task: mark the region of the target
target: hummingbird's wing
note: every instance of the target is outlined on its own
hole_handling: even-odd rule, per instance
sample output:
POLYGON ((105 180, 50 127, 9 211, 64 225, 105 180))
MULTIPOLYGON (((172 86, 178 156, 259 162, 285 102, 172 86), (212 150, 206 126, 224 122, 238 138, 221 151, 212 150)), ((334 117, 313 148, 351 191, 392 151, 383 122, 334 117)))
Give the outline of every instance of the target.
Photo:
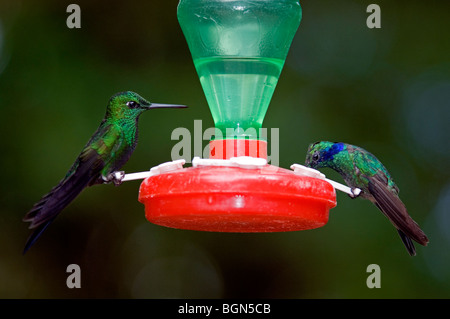
POLYGON ((100 127, 87 144, 69 171, 65 178, 38 202, 33 207, 22 220, 26 222, 31 222, 29 228, 34 230, 28 239, 24 251, 25 252, 30 248, 43 232, 62 210, 79 195, 80 192, 94 181, 98 180, 104 167, 110 156, 108 150, 115 148, 121 140, 118 138, 114 139, 112 135, 116 134, 114 130, 110 131, 108 126, 100 127), (108 137, 105 145, 104 137, 108 137))
POLYGON ((381 173, 370 177, 366 177, 368 181, 368 188, 375 201, 375 204, 393 224, 397 229, 402 240, 411 255, 415 254, 414 246, 410 239, 414 240, 420 244, 426 246, 428 242, 428 238, 408 213, 406 207, 397 195, 388 188, 386 180, 381 173))

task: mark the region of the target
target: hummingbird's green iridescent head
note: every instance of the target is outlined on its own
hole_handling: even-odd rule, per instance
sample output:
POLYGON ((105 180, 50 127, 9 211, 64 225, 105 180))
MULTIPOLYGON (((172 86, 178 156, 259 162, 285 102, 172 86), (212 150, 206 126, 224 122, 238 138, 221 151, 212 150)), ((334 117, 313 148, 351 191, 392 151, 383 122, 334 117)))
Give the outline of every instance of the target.
POLYGON ((325 167, 333 167, 334 156, 342 151, 345 147, 345 143, 335 142, 321 141, 311 144, 309 147, 307 153, 305 164, 307 166, 315 169, 325 167))
POLYGON ((121 92, 114 95, 110 98, 107 109, 107 117, 109 118, 118 120, 123 119, 137 119, 144 111, 155 108, 183 108, 187 106, 182 105, 160 104, 152 103, 148 101, 135 92, 129 91, 124 91, 126 92, 121 92))

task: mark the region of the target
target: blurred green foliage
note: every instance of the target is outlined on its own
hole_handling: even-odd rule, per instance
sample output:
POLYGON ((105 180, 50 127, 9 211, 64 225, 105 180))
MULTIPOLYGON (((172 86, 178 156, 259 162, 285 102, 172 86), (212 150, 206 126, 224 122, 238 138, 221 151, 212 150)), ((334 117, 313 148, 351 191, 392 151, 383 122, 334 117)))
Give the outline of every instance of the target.
MULTIPOLYGON (((338 206, 330 211, 330 222, 324 227, 310 231, 266 234, 223 234, 170 229, 151 224, 144 218, 144 206, 137 201, 139 182, 129 182, 117 187, 107 185, 88 188, 69 206, 25 257, 21 253, 29 232, 22 218, 35 202, 61 179, 103 117, 107 101, 113 93, 132 89, 155 103, 185 103, 191 107, 185 110, 156 110, 143 115, 140 122, 140 142, 133 156, 124 168, 128 172, 142 171, 169 160, 172 146, 171 131, 178 127, 193 128, 194 119, 203 119, 203 129, 214 125, 184 38, 176 18, 177 1, 77 1, 82 11, 82 29, 67 29, 66 24, 68 1, 45 0, 40 2, 4 0, 0 3, 0 125, 2 179, 0 197, 0 298, 216 298, 227 297, 302 298, 450 298, 450 185, 448 165, 450 158, 450 43, 448 39, 450 1, 377 1, 381 8, 382 29, 368 29, 366 7, 374 1, 341 0, 302 1, 303 17, 263 125, 280 128, 280 166, 288 168, 292 163, 303 163, 308 144, 317 140, 343 141, 362 146, 376 155, 390 170, 401 190, 400 194, 411 214, 429 236, 429 247, 417 247, 418 256, 410 258, 391 224, 368 202, 338 193, 338 206), (66 267, 73 263, 81 266, 82 289, 68 289, 66 267), (366 267, 373 262, 381 266, 381 289, 368 289, 366 267)), ((328 177, 341 181, 332 171, 324 171, 328 177)))

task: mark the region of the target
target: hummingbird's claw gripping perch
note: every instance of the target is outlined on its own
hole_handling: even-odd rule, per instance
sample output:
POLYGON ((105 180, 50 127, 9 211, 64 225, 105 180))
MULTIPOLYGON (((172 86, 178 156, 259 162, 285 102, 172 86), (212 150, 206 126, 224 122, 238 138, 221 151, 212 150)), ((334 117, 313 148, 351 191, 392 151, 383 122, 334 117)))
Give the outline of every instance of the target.
POLYGON ((121 185, 125 176, 125 172, 123 171, 117 171, 110 174, 114 175, 113 176, 112 182, 113 182, 115 186, 117 186, 121 185))
POLYGON ((114 183, 115 186, 119 186, 122 182, 125 175, 125 172, 123 171, 114 171, 106 176, 102 176, 102 178, 105 184, 114 183))
POLYGON ((359 197, 359 196, 361 193, 361 189, 357 188, 351 188, 351 194, 348 194, 350 198, 354 199, 355 198, 359 197))

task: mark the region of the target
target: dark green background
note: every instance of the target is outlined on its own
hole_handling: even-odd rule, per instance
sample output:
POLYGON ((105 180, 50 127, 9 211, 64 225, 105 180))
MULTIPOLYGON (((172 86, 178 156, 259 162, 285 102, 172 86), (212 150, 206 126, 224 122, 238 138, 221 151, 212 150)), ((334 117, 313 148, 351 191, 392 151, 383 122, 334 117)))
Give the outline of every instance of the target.
MULTIPOLYGON (((280 166, 287 168, 293 163, 303 163, 307 146, 317 140, 343 141, 359 145, 371 151, 387 166, 401 190, 400 194, 411 214, 429 236, 430 244, 425 248, 417 245, 418 255, 413 258, 408 255, 393 227, 371 203, 360 199, 352 200, 339 191, 337 207, 331 210, 329 223, 320 229, 298 232, 266 234, 222 234, 170 229, 151 224, 144 218, 144 206, 137 201, 139 181, 125 183, 117 188, 111 185, 97 186, 85 190, 60 216, 25 257, 21 253, 29 231, 21 219, 36 201, 61 179, 104 115, 106 103, 113 93, 130 89, 154 102, 188 104, 188 110, 157 110, 144 114, 140 121, 140 142, 133 156, 124 168, 128 172, 143 171, 170 159, 171 149, 178 142, 171 140, 171 132, 178 127, 193 129, 194 119, 203 119, 203 129, 214 125, 176 15, 177 1, 77 1, 81 8, 82 29, 67 29, 66 24, 68 1, 4 1, 0 2, 0 128, 1 144, 0 169, 0 298, 219 298, 223 297, 284 298, 450 298, 450 203, 449 160, 450 88, 449 1, 375 1, 381 7, 382 29, 368 29, 366 8, 372 1, 302 1, 303 17, 264 122, 264 127, 280 129, 280 166), (81 267, 81 289, 68 289, 66 267, 73 262, 81 267), (368 289, 366 267, 373 262, 381 267, 381 289, 368 289)), ((323 171, 329 177, 341 182, 340 177, 330 171, 323 171)))

